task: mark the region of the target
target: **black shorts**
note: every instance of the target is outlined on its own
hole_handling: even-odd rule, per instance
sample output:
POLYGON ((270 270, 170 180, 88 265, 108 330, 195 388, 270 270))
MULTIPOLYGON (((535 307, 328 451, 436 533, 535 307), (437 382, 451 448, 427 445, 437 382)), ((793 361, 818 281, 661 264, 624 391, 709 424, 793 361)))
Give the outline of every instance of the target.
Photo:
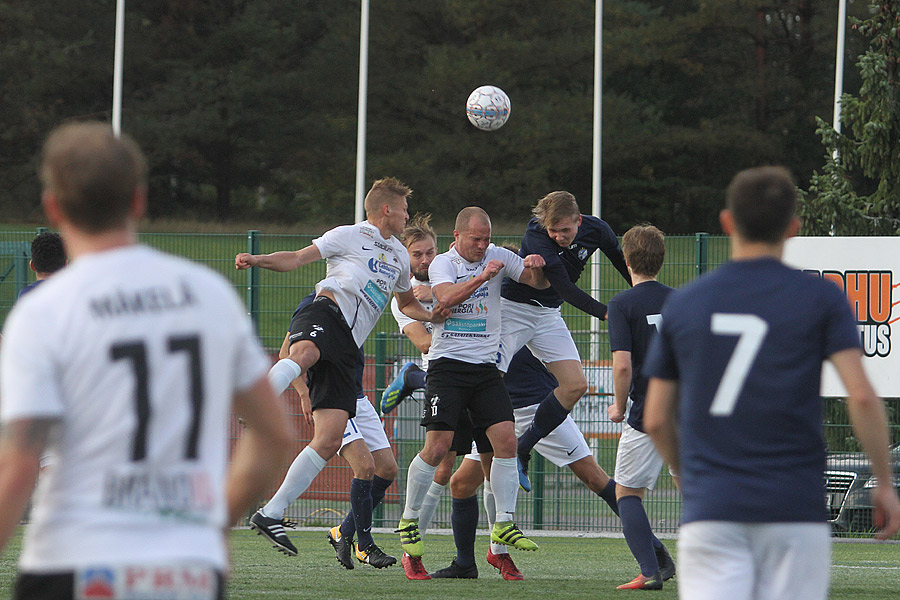
POLYGON ((508 394, 500 373, 495 364, 473 364, 447 358, 441 358, 429 362, 428 374, 426 380, 426 399, 423 410, 422 424, 428 430, 455 430, 460 422, 463 414, 468 413, 474 431, 484 430, 497 423, 507 421, 514 421, 514 414, 508 394))
POLYGON ((355 375, 359 352, 350 329, 343 317, 338 306, 329 298, 319 295, 313 303, 296 312, 291 321, 289 332, 289 345, 304 339, 313 342, 320 352, 320 358, 308 371, 308 380, 312 409, 335 408, 347 411, 350 417, 354 417, 356 413, 357 388, 355 375))
MULTIPOLYGON (((12 599, 17 600, 75 600, 75 577, 73 572, 62 572, 64 573, 43 574, 19 573, 16 579, 12 599)), ((218 572, 216 585, 217 589, 215 597, 219 600, 224 600, 225 596, 224 589, 224 576, 218 572)))
POLYGON ((457 456, 464 456, 472 451, 472 443, 475 442, 479 453, 493 453, 493 449, 491 444, 487 437, 485 429, 474 430, 467 412, 463 412, 454 431, 454 435, 450 450, 456 452, 457 456))

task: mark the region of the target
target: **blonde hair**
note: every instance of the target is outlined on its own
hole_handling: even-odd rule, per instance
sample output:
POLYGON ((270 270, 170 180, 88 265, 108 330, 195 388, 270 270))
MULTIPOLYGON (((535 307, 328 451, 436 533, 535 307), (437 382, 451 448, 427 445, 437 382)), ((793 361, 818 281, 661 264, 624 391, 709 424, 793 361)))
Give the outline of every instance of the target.
POLYGON ((665 255, 665 245, 663 232, 653 225, 647 224, 641 224, 631 228, 623 235, 622 248, 626 261, 635 274, 652 277, 657 275, 663 264, 665 255))
POLYGON ((367 193, 364 200, 364 209, 367 214, 377 212, 384 205, 393 203, 400 199, 405 199, 412 193, 411 189, 397 179, 392 177, 386 177, 375 181, 370 189, 367 193))
POLYGON ((98 233, 122 226, 128 219, 136 191, 146 186, 146 160, 136 143, 127 136, 116 138, 109 124, 98 122, 67 123, 54 129, 48 137, 43 148, 39 173, 44 189, 54 194, 64 215, 79 229, 88 233, 98 233))
POLYGON ((436 234, 430 223, 431 217, 431 213, 416 213, 408 222, 404 230, 400 236, 400 240, 407 248, 413 244, 429 237, 436 243, 436 234))
POLYGON ((532 214, 541 226, 545 228, 552 226, 567 218, 572 218, 576 219, 581 215, 580 210, 574 196, 570 193, 565 191, 555 191, 548 194, 539 200, 533 209, 532 214))

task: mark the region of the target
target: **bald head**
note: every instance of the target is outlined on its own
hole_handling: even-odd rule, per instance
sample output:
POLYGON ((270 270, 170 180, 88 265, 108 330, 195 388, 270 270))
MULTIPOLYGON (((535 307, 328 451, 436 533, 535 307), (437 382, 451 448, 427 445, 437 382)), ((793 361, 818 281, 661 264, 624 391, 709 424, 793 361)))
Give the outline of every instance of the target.
POLYGON ((491 226, 491 222, 489 216, 482 208, 475 206, 470 206, 462 209, 458 214, 455 225, 455 230, 461 233, 469 231, 473 226, 491 226))

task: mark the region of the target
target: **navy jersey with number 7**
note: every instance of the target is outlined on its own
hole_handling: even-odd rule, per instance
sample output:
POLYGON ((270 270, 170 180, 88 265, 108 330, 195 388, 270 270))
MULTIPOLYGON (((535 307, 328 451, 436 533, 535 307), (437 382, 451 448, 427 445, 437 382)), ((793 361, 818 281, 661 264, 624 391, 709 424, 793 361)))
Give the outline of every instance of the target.
POLYGON ((826 518, 823 476, 826 454, 823 432, 820 387, 822 361, 838 351, 860 346, 859 335, 846 297, 832 282, 791 269, 772 257, 732 262, 672 293, 663 309, 661 333, 653 339, 644 372, 646 376, 678 381, 678 424, 683 495, 683 522, 710 520, 746 522, 823 522, 826 518))

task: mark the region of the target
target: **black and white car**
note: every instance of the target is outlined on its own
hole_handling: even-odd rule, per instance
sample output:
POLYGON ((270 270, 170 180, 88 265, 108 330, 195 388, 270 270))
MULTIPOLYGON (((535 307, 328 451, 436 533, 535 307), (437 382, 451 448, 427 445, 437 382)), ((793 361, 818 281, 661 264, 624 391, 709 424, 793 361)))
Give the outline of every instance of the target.
MULTIPOLYGON (((829 518, 836 532, 868 532, 874 529, 873 508, 871 502, 871 489, 876 485, 876 480, 871 473, 871 465, 864 453, 843 453, 830 456, 826 464, 826 506, 829 511, 829 518)), ((890 450, 890 459, 893 466, 894 484, 900 493, 900 444, 894 444, 890 450)))

